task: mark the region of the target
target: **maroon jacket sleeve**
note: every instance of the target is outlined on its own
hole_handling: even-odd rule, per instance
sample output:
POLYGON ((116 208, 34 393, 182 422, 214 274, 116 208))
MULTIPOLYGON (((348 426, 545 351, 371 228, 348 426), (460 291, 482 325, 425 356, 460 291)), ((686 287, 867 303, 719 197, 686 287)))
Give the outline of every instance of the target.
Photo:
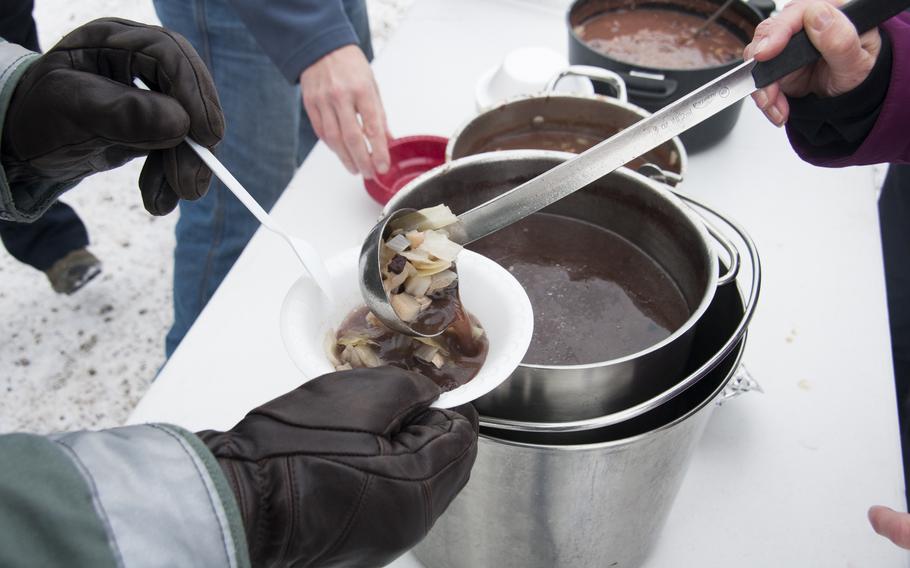
POLYGON ((904 13, 882 24, 882 33, 887 33, 891 41, 892 49, 892 65, 889 86, 878 117, 867 137, 857 149, 848 155, 836 156, 814 152, 814 148, 795 137, 792 129, 788 126, 788 135, 795 150, 803 160, 819 166, 836 167, 882 163, 910 163, 910 14, 904 13))

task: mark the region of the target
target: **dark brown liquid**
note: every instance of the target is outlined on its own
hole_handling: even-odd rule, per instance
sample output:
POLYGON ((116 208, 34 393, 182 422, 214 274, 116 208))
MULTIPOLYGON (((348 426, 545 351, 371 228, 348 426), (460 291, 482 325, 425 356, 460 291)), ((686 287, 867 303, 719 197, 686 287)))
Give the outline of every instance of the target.
MULTIPOLYGON (((447 353, 444 357, 446 362, 441 368, 417 358, 414 354, 423 344, 413 338, 370 323, 367 319, 368 309, 364 306, 355 310, 344 319, 336 337, 355 335, 369 338, 374 350, 385 364, 417 372, 433 380, 445 392, 461 386, 475 377, 486 358, 488 350, 488 342, 485 335, 476 340, 471 338, 470 324, 464 325, 466 321, 456 317, 456 324, 441 335, 435 338, 447 353)), ((470 316, 472 322, 478 326, 477 320, 470 316)), ((341 350, 336 346, 336 356, 341 350)))
POLYGON ((691 69, 709 67, 730 63, 740 58, 745 45, 743 41, 729 30, 715 22, 711 24, 697 37, 693 37, 694 32, 706 22, 705 18, 679 11, 655 8, 641 8, 633 10, 621 10, 602 13, 587 20, 576 28, 576 33, 592 48, 610 57, 628 63, 662 69, 691 69))
MULTIPOLYGON (((418 332, 428 335, 434 334, 453 325, 463 313, 458 290, 458 280, 444 289, 433 291, 426 296, 431 299, 431 304, 417 315, 416 319, 409 325, 418 332)), ((456 268, 454 264, 448 269, 455 272, 456 268)))
POLYGON ((599 136, 594 136, 582 133, 575 133, 563 130, 537 129, 531 129, 505 133, 484 142, 475 153, 504 150, 521 149, 536 149, 580 153, 594 146, 606 138, 599 136))
POLYGON ((473 250, 494 260, 510 271, 528 292, 534 311, 534 331, 531 344, 523 362, 528 364, 573 365, 600 362, 632 354, 660 342, 681 326, 690 315, 687 303, 673 281, 656 263, 635 246, 612 232, 588 223, 556 215, 537 213, 468 246, 473 250))
MULTIPOLYGON (((618 131, 606 132, 601 135, 593 135, 585 133, 578 133, 566 130, 529 128, 528 130, 519 130, 495 136, 481 144, 478 149, 472 151, 472 153, 519 149, 534 149, 581 153, 601 142, 618 131)), ((635 159, 626 166, 636 169, 648 162, 659 164, 666 162, 653 151, 635 159)))

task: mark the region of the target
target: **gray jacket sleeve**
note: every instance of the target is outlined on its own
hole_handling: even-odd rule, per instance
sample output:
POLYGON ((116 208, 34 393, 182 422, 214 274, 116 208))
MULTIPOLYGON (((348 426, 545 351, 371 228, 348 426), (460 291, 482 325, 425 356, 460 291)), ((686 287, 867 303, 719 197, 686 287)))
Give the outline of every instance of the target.
POLYGON ((46 437, 28 434, 0 435, 0 544, 0 566, 89 566, 96 567, 207 566, 248 567, 249 563, 242 521, 231 491, 214 457, 196 436, 177 427, 159 424, 133 426, 97 432, 66 433, 46 437))
MULTIPOLYGON (((0 38, 0 133, 2 133, 6 115, 13 92, 20 78, 30 65, 39 55, 18 45, 6 42, 0 38)), ((44 205, 37 207, 21 207, 8 182, 6 174, 0 163, 0 219, 14 221, 31 221, 38 217, 53 201, 56 197, 66 189, 62 187, 51 187, 43 188, 42 195, 29 195, 27 200, 31 205, 36 202, 31 198, 35 198, 44 205)))
POLYGON ((367 11, 364 0, 228 0, 263 50, 272 60, 290 83, 297 83, 301 72, 328 53, 346 45, 359 44, 368 58, 372 59, 367 11))

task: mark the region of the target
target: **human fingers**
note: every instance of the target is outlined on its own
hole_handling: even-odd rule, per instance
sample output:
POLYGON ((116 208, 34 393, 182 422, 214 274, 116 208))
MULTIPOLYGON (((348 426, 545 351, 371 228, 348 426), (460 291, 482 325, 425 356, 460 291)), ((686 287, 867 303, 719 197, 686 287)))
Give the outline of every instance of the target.
POLYGON ((337 116, 333 107, 329 103, 319 106, 319 113, 321 118, 322 134, 320 137, 339 158, 346 169, 352 174, 356 174, 358 170, 352 157, 349 153, 344 143, 342 136, 342 130, 337 116))
POLYGON ((803 16, 808 6, 817 3, 826 3, 840 5, 841 3, 834 0, 795 0, 787 4, 785 8, 759 23, 755 30, 752 40, 745 48, 743 54, 745 59, 753 58, 759 61, 766 61, 780 54, 792 36, 803 28, 803 16))
POLYGON ((868 512, 868 517, 872 526, 876 533, 887 538, 902 548, 910 549, 910 514, 897 512, 887 507, 881 506, 872 506, 868 512))
POLYGON ((376 172, 385 173, 389 170, 390 159, 388 144, 389 135, 386 116, 375 82, 373 82, 368 90, 358 99, 357 109, 361 117, 363 125, 363 133, 370 145, 372 164, 376 172))
POLYGON ((867 34, 865 43, 860 37, 855 27, 841 11, 824 2, 815 2, 806 7, 803 17, 803 24, 810 41, 819 51, 826 66, 819 69, 819 76, 816 80, 815 90, 818 94, 826 96, 836 96, 852 90, 863 82, 874 66, 880 47, 881 40, 876 30, 867 34))
POLYGON ((341 131, 341 138, 345 148, 353 160, 358 172, 368 179, 374 177, 374 170, 364 135, 364 131, 357 117, 354 104, 355 99, 347 100, 343 99, 336 102, 335 109, 341 131))

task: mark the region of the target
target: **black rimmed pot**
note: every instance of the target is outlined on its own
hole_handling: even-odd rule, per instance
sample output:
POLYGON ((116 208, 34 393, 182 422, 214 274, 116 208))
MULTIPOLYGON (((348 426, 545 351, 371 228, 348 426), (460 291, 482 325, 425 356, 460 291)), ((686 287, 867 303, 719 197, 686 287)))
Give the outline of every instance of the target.
MULTIPOLYGON (((742 63, 741 59, 723 65, 690 69, 657 68, 628 63, 611 57, 590 47, 576 32, 576 28, 593 17, 609 11, 658 8, 681 11, 707 17, 719 8, 723 0, 576 0, 568 10, 569 59, 571 64, 590 65, 606 68, 619 74, 626 83, 630 102, 653 113, 742 63)), ((679 135, 689 154, 709 148, 723 139, 734 127, 742 107, 741 101, 679 135)), ((750 41, 759 22, 769 15, 773 7, 769 0, 754 0, 749 3, 737 0, 716 21, 737 35, 746 45, 750 41)), ((598 92, 605 88, 601 85, 596 85, 598 92)))

